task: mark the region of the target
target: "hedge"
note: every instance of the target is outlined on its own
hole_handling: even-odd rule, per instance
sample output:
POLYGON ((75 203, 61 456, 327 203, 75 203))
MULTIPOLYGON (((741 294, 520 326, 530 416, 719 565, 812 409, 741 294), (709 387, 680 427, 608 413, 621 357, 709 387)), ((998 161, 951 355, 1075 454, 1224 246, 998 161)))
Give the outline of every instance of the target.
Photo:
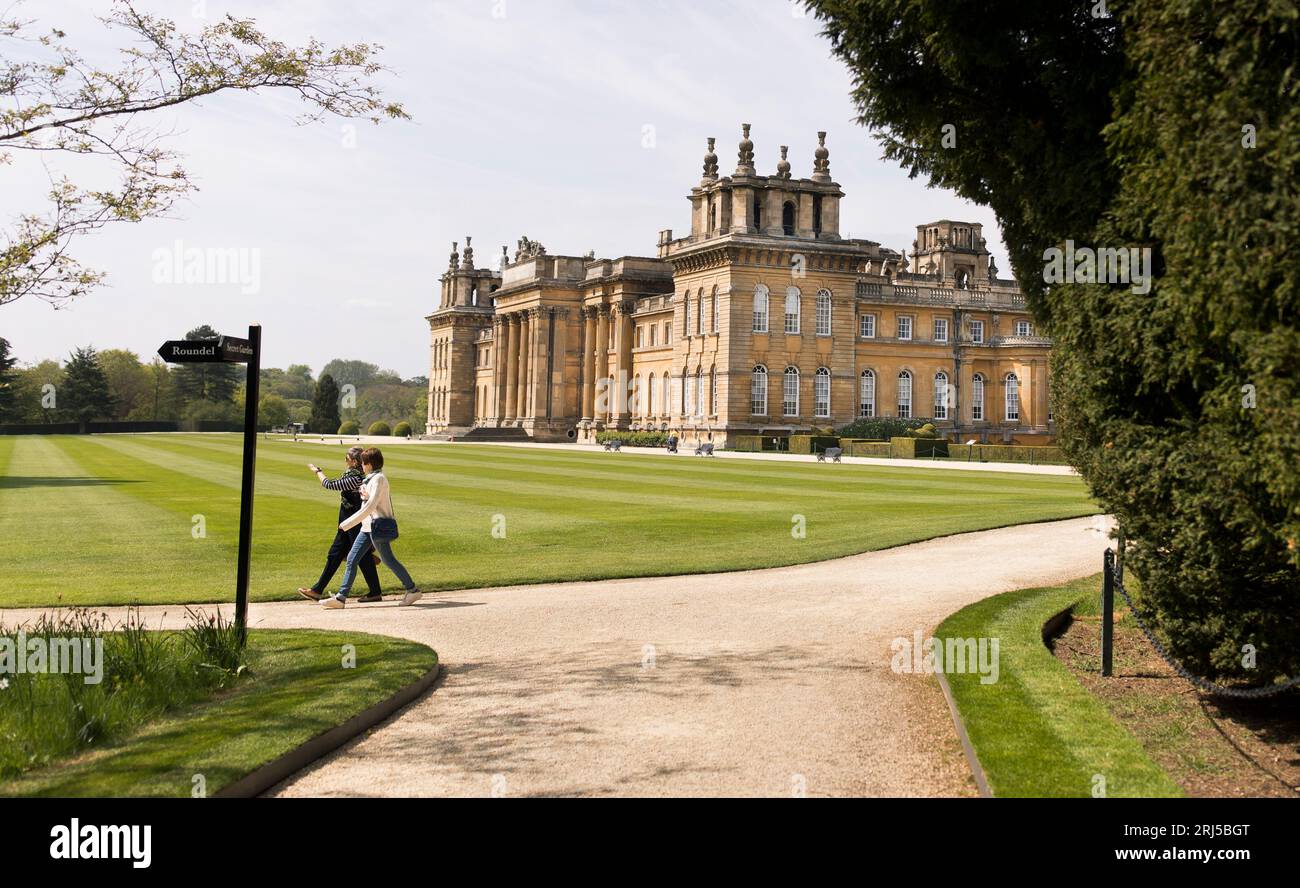
POLYGON ((406 421, 402 421, 397 423, 393 430, 392 434, 397 437, 401 437, 405 438, 410 436, 412 432, 410 424, 406 421))
POLYGON ((949 455, 948 442, 944 439, 900 437, 892 437, 890 441, 890 456, 894 458, 945 458, 949 455))
POLYGON ((814 454, 822 452, 828 448, 839 446, 839 437, 827 435, 793 435, 789 437, 790 445, 790 452, 800 454, 814 454))
POLYGON ((758 452, 762 451, 762 437, 755 435, 740 435, 733 437, 733 449, 742 452, 758 452))
POLYGON ((1024 463, 1038 465, 1069 465, 1068 461, 1058 446, 1020 445, 948 444, 948 454, 950 458, 964 461, 1024 463))
POLYGON ((849 442, 845 450, 847 455, 855 457, 869 457, 886 458, 890 457, 890 443, 885 441, 864 441, 857 440, 849 442))
POLYGON ((355 420, 345 420, 340 425, 337 434, 342 435, 358 435, 360 431, 359 423, 355 420))
POLYGON ((597 432, 596 439, 598 443, 605 443, 616 440, 627 446, 650 447, 665 447, 669 433, 657 431, 624 431, 607 429, 597 432))
POLYGON ((392 433, 388 424, 382 421, 376 421, 369 426, 367 434, 371 436, 390 436, 392 433))

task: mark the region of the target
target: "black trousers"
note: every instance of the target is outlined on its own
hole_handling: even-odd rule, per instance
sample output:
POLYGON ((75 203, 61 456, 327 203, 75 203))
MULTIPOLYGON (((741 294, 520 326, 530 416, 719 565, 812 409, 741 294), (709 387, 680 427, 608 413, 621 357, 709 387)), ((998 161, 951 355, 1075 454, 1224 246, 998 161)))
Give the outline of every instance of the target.
MULTIPOLYGON (((328 552, 325 567, 319 579, 311 588, 318 593, 323 593, 340 566, 345 561, 361 531, 361 527, 358 525, 347 531, 338 531, 328 552)), ((370 548, 361 558, 358 566, 371 594, 380 594, 381 588, 376 567, 370 553, 374 548, 370 548)), ((339 516, 340 523, 353 513, 341 506, 339 516)))

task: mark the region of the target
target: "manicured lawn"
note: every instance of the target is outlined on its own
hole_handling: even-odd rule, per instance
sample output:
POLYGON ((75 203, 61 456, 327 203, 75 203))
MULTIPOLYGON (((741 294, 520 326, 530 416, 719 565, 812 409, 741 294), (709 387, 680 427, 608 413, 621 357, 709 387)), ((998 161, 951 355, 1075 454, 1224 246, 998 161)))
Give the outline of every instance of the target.
POLYGON ((1000 674, 997 683, 981 684, 977 673, 946 675, 972 742, 994 795, 1021 797, 1092 797, 1098 774, 1104 779, 1106 797, 1166 797, 1183 795, 1179 786, 1147 756, 1139 743, 1044 645, 1040 629, 1050 617, 1077 602, 1090 602, 1099 595, 1100 577, 1091 577, 1058 587, 1020 590, 985 599, 950 616, 936 629, 935 638, 1000 638, 1000 674))
MULTIPOLYGON (((832 465, 495 447, 394 445, 386 450, 401 532, 396 551, 422 587, 433 590, 536 582, 691 573, 795 564, 857 553, 960 532, 1095 513, 1082 481, 1074 477, 951 471, 884 466, 832 465), (791 535, 798 515, 807 527, 804 539, 791 535)), ((5 541, 5 576, 0 607, 82 603, 105 604, 226 601, 233 595, 238 513, 240 437, 233 435, 104 435, 98 436, 0 437, 0 531, 5 541)), ((334 472, 343 460, 341 446, 263 440, 259 442, 251 597, 257 600, 285 599, 317 578, 334 528, 338 496, 321 489, 304 465, 311 460, 334 472)), ((381 579, 395 592, 394 578, 381 568, 381 579)))
POLYGON ((260 766, 382 700, 419 678, 437 664, 437 654, 424 644, 348 631, 250 630, 248 653, 249 675, 228 692, 177 711, 110 746, 0 783, 0 796, 111 797, 134 796, 190 797, 200 774, 208 796, 260 766), (356 646, 355 668, 343 669, 342 645, 356 646))

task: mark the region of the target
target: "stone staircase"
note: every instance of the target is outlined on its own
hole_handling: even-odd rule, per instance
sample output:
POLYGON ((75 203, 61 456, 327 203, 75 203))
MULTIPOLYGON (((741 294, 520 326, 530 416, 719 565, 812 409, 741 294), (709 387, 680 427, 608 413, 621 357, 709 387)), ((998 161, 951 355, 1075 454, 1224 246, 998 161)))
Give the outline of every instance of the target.
POLYGON ((504 442, 527 443, 532 440, 525 429, 517 427, 475 427, 461 434, 457 434, 454 438, 456 442, 470 443, 483 442, 504 442))

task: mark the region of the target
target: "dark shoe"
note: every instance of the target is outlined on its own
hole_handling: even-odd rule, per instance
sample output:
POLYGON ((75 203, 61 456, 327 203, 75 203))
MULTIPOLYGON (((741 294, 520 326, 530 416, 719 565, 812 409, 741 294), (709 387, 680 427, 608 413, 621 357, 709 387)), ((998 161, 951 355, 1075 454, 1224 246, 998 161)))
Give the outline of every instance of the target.
POLYGON ((376 593, 371 593, 356 599, 359 603, 368 603, 381 602, 383 598, 382 594, 376 593))
POLYGON ((321 597, 322 593, 308 587, 302 587, 297 590, 299 594, 308 599, 314 601, 319 601, 321 597))

